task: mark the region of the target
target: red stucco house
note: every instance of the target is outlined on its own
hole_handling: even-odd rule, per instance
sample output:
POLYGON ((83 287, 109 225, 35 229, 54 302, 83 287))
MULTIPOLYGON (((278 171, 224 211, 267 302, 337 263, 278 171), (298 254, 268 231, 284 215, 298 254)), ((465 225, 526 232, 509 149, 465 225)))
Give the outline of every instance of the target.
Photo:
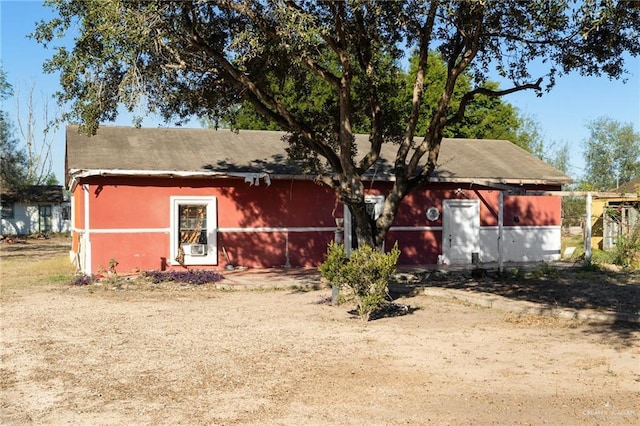
MULTIPOLYGON (((288 160, 282 132, 163 128, 152 129, 111 126, 101 127, 95 137, 79 134, 76 126, 68 126, 66 134, 66 184, 72 195, 72 256, 82 273, 95 273, 116 258, 119 271, 188 268, 224 268, 227 263, 249 267, 310 267, 322 263, 329 242, 335 238, 337 225, 344 226, 344 241, 350 247, 350 215, 331 190, 318 184, 298 166, 288 160)), ((438 167, 429 186, 415 192, 406 198, 386 239, 389 248, 397 241, 401 252, 400 264, 435 264, 439 258, 449 263, 493 262, 503 252, 504 262, 554 260, 560 258, 561 198, 552 196, 526 195, 526 191, 555 191, 572 179, 508 141, 445 139, 442 144, 438 167)), ((367 202, 375 216, 391 184, 386 165, 393 164, 393 146, 385 146, 379 163, 367 184, 367 202)))

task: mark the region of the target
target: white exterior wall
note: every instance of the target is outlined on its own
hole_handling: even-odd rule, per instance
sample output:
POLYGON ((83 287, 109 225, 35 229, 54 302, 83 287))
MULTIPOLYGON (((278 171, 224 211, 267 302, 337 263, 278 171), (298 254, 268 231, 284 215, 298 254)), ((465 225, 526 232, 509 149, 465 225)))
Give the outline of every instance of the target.
MULTIPOLYGON (((14 215, 12 219, 1 219, 1 231, 2 235, 21 235, 34 234, 39 232, 39 205, 27 205, 19 203, 14 203, 14 215)), ((69 203, 52 204, 52 227, 51 232, 58 233, 63 233, 70 232, 71 221, 62 219, 62 211, 64 206, 69 206, 69 203)), ((47 205, 45 202, 43 205, 47 205)))
POLYGON ((59 205, 54 205, 52 209, 52 232, 59 233, 66 233, 70 232, 71 228, 70 211, 70 203, 66 202, 59 205), (63 219, 62 212, 65 205, 69 211, 68 219, 63 219))
MULTIPOLYGON (((504 226, 503 231, 503 252, 503 262, 526 262, 557 261, 561 259, 561 226, 504 226)), ((479 258, 480 262, 498 262, 498 226, 480 227, 480 249, 479 258)))

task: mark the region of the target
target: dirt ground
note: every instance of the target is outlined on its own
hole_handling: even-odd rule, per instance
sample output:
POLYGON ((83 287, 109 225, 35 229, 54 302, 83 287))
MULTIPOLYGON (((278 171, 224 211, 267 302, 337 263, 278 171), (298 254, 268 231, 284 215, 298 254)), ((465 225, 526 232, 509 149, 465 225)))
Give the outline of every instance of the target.
POLYGON ((0 245, 1 303, 0 425, 45 424, 137 425, 148 424, 269 425, 532 424, 638 424, 640 415, 640 331, 636 324, 589 324, 549 317, 525 316, 427 296, 403 297, 398 301, 416 308, 412 314, 364 323, 348 314, 349 307, 330 305, 330 290, 216 290, 212 285, 102 285, 71 286, 58 274, 49 282, 19 285, 29 281, 32 268, 65 261, 67 244, 30 242, 22 247, 0 245))

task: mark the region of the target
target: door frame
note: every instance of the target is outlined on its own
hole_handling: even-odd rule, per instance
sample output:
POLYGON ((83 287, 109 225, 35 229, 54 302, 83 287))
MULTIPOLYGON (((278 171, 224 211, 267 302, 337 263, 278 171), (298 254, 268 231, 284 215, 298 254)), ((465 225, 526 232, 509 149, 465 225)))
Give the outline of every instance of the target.
MULTIPOLYGON (((442 222, 443 226, 442 237, 442 251, 444 263, 448 264, 452 264, 451 259, 451 236, 455 231, 451 218, 453 209, 471 207, 475 212, 471 229, 470 238, 472 244, 469 253, 479 252, 480 228, 480 201, 476 199, 449 199, 443 201, 443 217, 442 222)), ((472 264, 471 254, 466 262, 455 262, 458 264, 472 264)))

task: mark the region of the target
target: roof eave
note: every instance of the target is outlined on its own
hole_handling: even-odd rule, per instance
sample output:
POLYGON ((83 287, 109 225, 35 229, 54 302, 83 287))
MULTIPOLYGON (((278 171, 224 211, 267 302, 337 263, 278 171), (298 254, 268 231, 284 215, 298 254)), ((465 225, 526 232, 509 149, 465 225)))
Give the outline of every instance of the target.
MULTIPOLYGON (((79 183, 79 179, 99 176, 120 177, 155 177, 178 178, 197 178, 230 177, 244 178, 254 176, 258 174, 265 173, 269 175, 271 179, 304 180, 314 180, 318 177, 314 174, 282 174, 262 172, 238 172, 203 170, 193 171, 161 170, 135 170, 113 169, 72 169, 68 171, 69 181, 68 189, 73 192, 79 183)), ((436 183, 456 183, 489 187, 503 185, 519 186, 530 185, 552 185, 559 186, 573 182, 571 178, 535 179, 485 178, 452 177, 432 177, 429 182, 436 183)), ((395 181, 395 177, 391 175, 379 175, 374 178, 364 176, 363 178, 369 181, 391 182, 395 181)))
POLYGON ((102 176, 103 177, 149 177, 182 178, 206 178, 219 177, 242 178, 252 177, 257 175, 266 174, 273 179, 285 179, 312 180, 317 177, 314 175, 298 175, 276 174, 265 172, 240 172, 218 171, 205 170, 197 171, 157 170, 135 170, 113 169, 71 169, 68 174, 69 178, 69 190, 74 191, 78 184, 80 179, 102 176))
POLYGON ((435 183, 458 183, 473 184, 481 186, 510 185, 522 186, 527 185, 546 185, 559 186, 572 183, 574 179, 568 178, 543 178, 537 179, 527 178, 523 179, 517 178, 481 178, 459 177, 431 177, 429 181, 435 183))

